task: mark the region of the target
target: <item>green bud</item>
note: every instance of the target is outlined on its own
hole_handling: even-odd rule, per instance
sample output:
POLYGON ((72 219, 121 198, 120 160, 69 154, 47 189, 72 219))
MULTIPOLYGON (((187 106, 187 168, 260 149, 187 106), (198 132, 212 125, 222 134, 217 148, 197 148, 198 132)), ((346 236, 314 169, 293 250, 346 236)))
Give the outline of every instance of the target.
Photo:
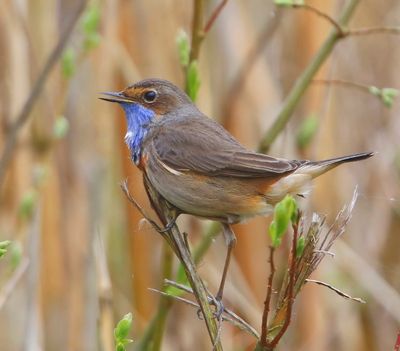
POLYGON ((1 249, 0 247, 0 259, 3 255, 4 257, 4 255, 7 251, 7 249, 1 249))
POLYGON ((200 81, 197 61, 191 61, 189 65, 187 71, 187 83, 186 81, 187 92, 192 101, 196 101, 197 96, 200 86, 200 81))
POLYGON ((114 336, 115 340, 120 342, 128 336, 132 323, 132 313, 128 313, 119 321, 115 329, 114 330, 114 336))
POLYGON ((67 48, 63 53, 61 59, 62 72, 65 78, 71 78, 75 72, 76 57, 75 52, 72 48, 67 48))
POLYGON ((178 49, 179 59, 180 63, 183 67, 187 67, 189 63, 190 52, 190 48, 189 39, 187 34, 184 30, 180 30, 176 38, 176 41, 178 49))
POLYGON ((92 5, 94 6, 89 7, 85 12, 82 19, 82 24, 83 30, 86 35, 91 35, 96 32, 97 32, 99 26, 100 20, 100 13, 99 8, 100 7, 92 5))
POLYGON ((23 250, 22 247, 21 243, 18 241, 14 241, 10 248, 10 263, 12 268, 15 269, 20 264, 22 257, 23 250))
POLYGON ((19 206, 19 216, 24 219, 27 219, 31 217, 36 204, 37 198, 37 194, 35 190, 31 189, 32 190, 27 191, 23 196, 19 206))
POLYGON ((274 212, 274 218, 270 225, 269 230, 269 234, 271 238, 273 247, 277 247, 280 245, 282 238, 286 232, 291 221, 291 220, 296 219, 297 203, 291 195, 286 195, 284 199, 279 202, 275 207, 274 212))
POLYGON ((10 240, 6 240, 4 241, 0 241, 0 249, 6 249, 11 243, 11 241, 10 240))
POLYGON ((382 91, 382 100, 385 106, 389 108, 391 108, 394 102, 395 97, 398 95, 399 95, 399 90, 392 88, 383 88, 382 91))
POLYGON ((309 145, 318 130, 319 122, 318 118, 314 115, 311 115, 305 119, 301 124, 297 133, 297 137, 296 137, 298 148, 303 149, 309 145))
POLYGON ((69 122, 64 116, 61 116, 57 117, 54 123, 53 130, 53 135, 56 139, 60 139, 64 138, 67 133, 69 129, 69 122))

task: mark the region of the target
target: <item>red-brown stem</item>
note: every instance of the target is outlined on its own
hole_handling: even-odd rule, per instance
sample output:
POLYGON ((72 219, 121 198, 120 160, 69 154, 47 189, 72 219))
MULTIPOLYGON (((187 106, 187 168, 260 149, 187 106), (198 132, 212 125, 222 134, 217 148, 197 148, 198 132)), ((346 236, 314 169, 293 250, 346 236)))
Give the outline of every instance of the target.
POLYGON ((215 21, 219 15, 223 8, 226 4, 228 0, 222 0, 218 6, 215 9, 211 15, 204 28, 203 32, 206 33, 210 30, 215 21))
POLYGON ((292 253, 289 274, 288 297, 288 304, 285 321, 282 327, 274 339, 270 342, 268 346, 270 349, 274 349, 286 331, 289 325, 291 320, 292 309, 294 297, 293 296, 296 274, 296 254, 298 231, 298 223, 293 224, 293 236, 291 252, 292 253))
POLYGON ((260 336, 261 345, 265 348, 268 344, 267 340, 268 328, 268 316, 270 309, 270 305, 271 301, 272 293, 273 280, 275 271, 274 258, 274 254, 275 248, 272 246, 270 246, 270 255, 269 259, 270 267, 270 273, 268 281, 267 292, 266 298, 264 304, 264 309, 262 317, 261 338, 260 336))

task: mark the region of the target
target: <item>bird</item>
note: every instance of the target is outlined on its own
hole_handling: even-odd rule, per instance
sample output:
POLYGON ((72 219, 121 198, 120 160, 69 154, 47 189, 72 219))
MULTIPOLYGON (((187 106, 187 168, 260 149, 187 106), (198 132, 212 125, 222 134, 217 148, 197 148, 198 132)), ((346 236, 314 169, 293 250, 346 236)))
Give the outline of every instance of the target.
POLYGON ((142 80, 118 92, 105 92, 100 99, 119 104, 125 112, 127 127, 125 138, 133 163, 142 171, 145 182, 148 182, 176 213, 175 218, 165 226, 164 230, 170 229, 180 214, 187 214, 220 222, 227 246, 227 251, 221 281, 215 299, 222 303, 223 293, 232 251, 236 243, 236 238, 231 226, 255 216, 266 215, 272 212, 275 205, 288 194, 302 195, 313 179, 343 163, 352 162, 366 159, 372 156, 374 152, 365 152, 318 161, 300 160, 291 160, 274 157, 252 151, 244 147, 223 127, 200 111, 185 92, 169 81, 155 78, 142 80))

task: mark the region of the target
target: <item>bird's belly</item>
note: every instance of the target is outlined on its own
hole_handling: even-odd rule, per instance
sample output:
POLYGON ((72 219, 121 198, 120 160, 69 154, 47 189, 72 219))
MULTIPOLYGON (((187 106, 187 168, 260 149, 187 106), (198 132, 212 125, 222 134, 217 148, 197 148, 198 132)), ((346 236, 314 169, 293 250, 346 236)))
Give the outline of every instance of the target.
POLYGON ((224 177, 212 177, 191 173, 176 172, 172 173, 165 169, 161 174, 159 169, 157 169, 157 175, 148 168, 147 175, 148 179, 155 188, 164 198, 183 212, 206 218, 223 220, 232 223, 241 221, 252 216, 266 214, 272 211, 273 207, 267 203, 264 196, 257 191, 257 186, 243 179, 224 177))

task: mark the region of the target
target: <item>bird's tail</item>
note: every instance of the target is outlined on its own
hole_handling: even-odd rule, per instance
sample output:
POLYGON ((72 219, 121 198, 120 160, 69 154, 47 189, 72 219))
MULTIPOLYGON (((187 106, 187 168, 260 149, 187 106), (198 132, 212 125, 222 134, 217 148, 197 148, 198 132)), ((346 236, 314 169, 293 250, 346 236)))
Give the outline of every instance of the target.
POLYGON ((334 168, 343 163, 353 162, 363 160, 369 158, 374 155, 374 152, 365 152, 363 153, 359 153, 351 155, 334 158, 320 161, 310 161, 305 163, 297 169, 295 173, 309 174, 313 178, 314 178, 334 168))

